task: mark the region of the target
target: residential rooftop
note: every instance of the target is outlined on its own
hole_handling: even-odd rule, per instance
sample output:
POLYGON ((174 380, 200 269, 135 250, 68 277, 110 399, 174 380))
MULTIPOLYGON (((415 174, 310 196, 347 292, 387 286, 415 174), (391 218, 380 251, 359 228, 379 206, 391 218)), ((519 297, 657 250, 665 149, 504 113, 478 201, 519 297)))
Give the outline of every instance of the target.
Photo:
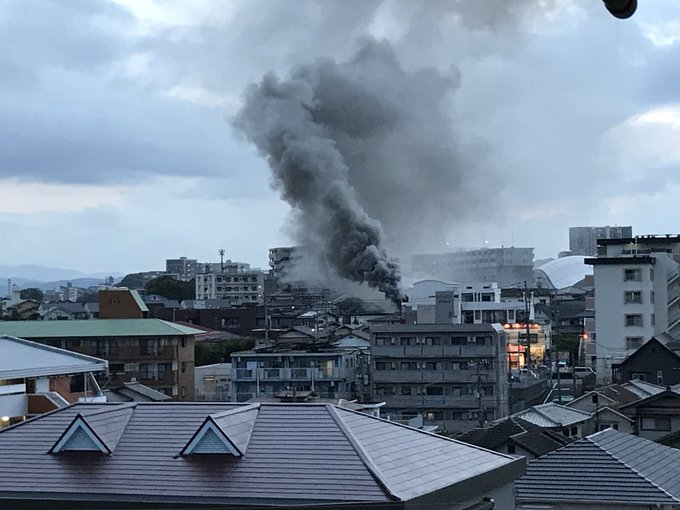
POLYGON ((523 508, 522 503, 532 508, 537 504, 552 506, 556 504, 566 505, 571 504, 584 508, 604 505, 608 508, 622 508, 637 505, 648 507, 676 508, 680 502, 680 450, 662 445, 637 436, 620 432, 610 428, 587 437, 528 463, 527 474, 517 481, 517 508, 523 508))
POLYGON ((108 367, 108 361, 85 355, 7 335, 0 335, 0 380, 18 379, 105 371, 108 367))
POLYGON ((201 334, 201 330, 158 319, 146 318, 142 319, 102 319, 80 320, 50 321, 0 321, 0 334, 8 335, 28 339, 41 338, 113 337, 142 336, 185 336, 201 334))
POLYGON ((77 404, 6 429, 0 436, 0 506, 18 504, 42 507, 53 505, 95 506, 114 502, 137 508, 159 505, 209 505, 213 508, 240 508, 274 506, 316 508, 364 508, 365 504, 382 508, 403 508, 406 501, 428 505, 441 500, 451 504, 506 485, 524 472, 525 461, 332 405, 314 404, 139 403, 135 404, 77 404))

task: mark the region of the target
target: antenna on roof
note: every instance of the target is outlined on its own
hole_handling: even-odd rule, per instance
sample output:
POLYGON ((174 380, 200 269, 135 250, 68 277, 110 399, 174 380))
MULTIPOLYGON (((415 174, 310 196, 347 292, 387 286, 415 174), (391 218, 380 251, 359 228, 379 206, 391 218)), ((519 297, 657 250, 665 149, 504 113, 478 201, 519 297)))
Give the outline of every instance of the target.
POLYGON ((220 256, 220 263, 221 271, 223 274, 224 270, 224 261, 225 249, 222 248, 218 250, 218 252, 220 256))

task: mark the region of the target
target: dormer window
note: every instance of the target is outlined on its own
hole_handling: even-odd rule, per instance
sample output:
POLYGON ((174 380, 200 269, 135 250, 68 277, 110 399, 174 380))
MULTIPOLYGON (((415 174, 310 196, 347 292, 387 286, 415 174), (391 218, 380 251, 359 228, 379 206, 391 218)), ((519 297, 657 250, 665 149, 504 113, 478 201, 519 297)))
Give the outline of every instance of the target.
POLYGON ((67 451, 90 452, 98 452, 106 454, 112 453, 109 449, 86 422, 81 415, 78 415, 54 446, 49 453, 58 453, 67 451))
POLYGON ((180 453, 184 456, 198 454, 219 454, 240 457, 244 456, 259 409, 259 404, 251 404, 208 416, 180 453))
POLYGON ((54 454, 64 452, 93 452, 107 454, 112 454, 137 404, 131 403, 103 407, 87 412, 79 413, 48 452, 54 454))

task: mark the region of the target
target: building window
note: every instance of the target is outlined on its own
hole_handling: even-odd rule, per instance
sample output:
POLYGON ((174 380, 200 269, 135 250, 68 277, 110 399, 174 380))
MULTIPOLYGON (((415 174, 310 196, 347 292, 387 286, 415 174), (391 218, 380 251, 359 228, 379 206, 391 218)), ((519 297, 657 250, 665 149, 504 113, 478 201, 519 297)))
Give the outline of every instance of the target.
POLYGON ((656 321, 655 320, 655 315, 656 314, 652 313, 650 318, 651 320, 651 325, 654 326, 655 326, 656 321))
POLYGON ((638 304, 642 303, 642 292, 640 291, 625 291, 624 294, 624 303, 627 304, 638 304))
POLYGON ((442 344, 441 341, 441 337, 426 337, 425 342, 426 340, 426 345, 431 346, 438 346, 442 344))
POLYGON ((109 370, 111 375, 114 375, 125 372, 125 364, 123 363, 110 363, 109 366, 109 370))
POLYGON ((645 417, 643 416, 641 419, 641 430, 658 431, 670 431, 670 417, 659 416, 653 417, 655 416, 645 417))
POLYGON ((624 269, 624 281, 641 281, 641 270, 639 269, 624 269))
POLYGON ((181 347, 183 348, 187 347, 187 339, 184 335, 182 338, 181 336, 181 347))
POLYGON ((655 269, 651 268, 649 270, 649 276, 651 281, 654 281, 654 270, 655 269))
POLYGON ((158 363, 158 367, 157 371, 158 373, 158 377, 160 380, 165 379, 166 375, 172 371, 172 363, 166 362, 164 363, 158 363))
POLYGON ((655 302, 655 296, 654 291, 650 291, 650 303, 654 304, 655 302))
POLYGON ((182 386, 181 389, 181 398, 186 398, 187 394, 187 388, 186 386, 182 386))
POLYGON ((187 368, 187 361, 182 361, 181 364, 181 370, 182 372, 186 372, 187 368))
POLYGON ((376 395, 383 396, 389 396, 394 395, 394 388, 391 386, 377 386, 376 389, 376 395))
POLYGON ((659 385, 663 385, 663 371, 661 370, 657 370, 656 377, 657 381, 656 384, 659 385))
POLYGON ((635 380, 646 381, 646 374, 644 373, 633 373, 631 377, 632 377, 632 380, 635 380))
POLYGON ((443 387, 439 386, 441 387, 427 387, 426 390, 426 395, 431 395, 436 396, 443 395, 443 387))
POLYGON ((140 379, 143 380, 156 380, 155 364, 147 363, 140 363, 139 367, 140 379))
POLYGON ((643 337, 626 337, 626 349, 629 350, 636 350, 641 346, 643 341, 643 337))
POLYGON ((642 314, 625 314, 625 327, 643 327, 643 318, 642 314))
POLYGON ((155 339, 142 339, 139 341, 140 351, 140 355, 158 355, 158 345, 155 339))
POLYGON ((451 337, 451 345, 467 345, 467 337, 451 337))
POLYGON ((392 370, 393 366, 391 362, 376 362, 376 371, 392 370))
POLYGON ((479 345, 486 345, 486 337, 476 337, 476 344, 479 345))
POLYGON ((493 396, 495 393, 495 387, 492 385, 486 385, 482 386, 482 395, 487 396, 493 396))
POLYGON ((412 388, 407 386, 402 386, 401 389, 401 395, 406 396, 410 396, 412 393, 412 388))
POLYGON ((416 370, 418 369, 417 364, 417 362, 401 362, 400 366, 401 370, 416 370))
POLYGON ((401 337, 400 340, 400 345, 404 346, 408 346, 411 345, 411 338, 409 337, 401 337))

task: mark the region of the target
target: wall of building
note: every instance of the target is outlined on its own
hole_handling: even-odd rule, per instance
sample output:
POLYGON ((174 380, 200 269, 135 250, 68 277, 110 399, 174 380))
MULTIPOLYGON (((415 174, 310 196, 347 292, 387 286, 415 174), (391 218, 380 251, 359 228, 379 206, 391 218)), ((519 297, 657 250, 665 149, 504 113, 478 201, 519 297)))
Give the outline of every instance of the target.
POLYGON ((497 419, 508 414, 508 377, 506 353, 506 335, 500 326, 491 326, 439 325, 394 325, 390 326, 376 326, 371 329, 371 381, 372 397, 374 401, 384 400, 387 404, 383 412, 395 419, 406 419, 421 413, 425 420, 444 427, 451 432, 462 432, 479 425, 481 407, 482 421, 497 419))
POLYGON ((669 326, 668 318, 668 280, 677 270, 678 265, 667 253, 651 253, 644 257, 636 258, 624 255, 619 255, 614 252, 612 257, 594 265, 595 299, 595 308, 597 316, 595 327, 596 372, 599 383, 611 382, 611 365, 621 361, 631 354, 647 340, 653 336, 667 330, 669 326))
POLYGON ((117 289, 103 289, 99 291, 99 319, 125 319, 144 318, 148 316, 148 310, 145 305, 140 307, 141 300, 135 298, 136 291, 123 288, 117 289))
POLYGON ((99 377, 99 383, 114 387, 136 380, 161 392, 167 394, 180 401, 190 401, 194 399, 194 337, 190 335, 142 337, 129 336, 125 337, 59 338, 52 338, 45 340, 38 338, 30 338, 32 340, 73 351, 109 360, 109 375, 99 377))

